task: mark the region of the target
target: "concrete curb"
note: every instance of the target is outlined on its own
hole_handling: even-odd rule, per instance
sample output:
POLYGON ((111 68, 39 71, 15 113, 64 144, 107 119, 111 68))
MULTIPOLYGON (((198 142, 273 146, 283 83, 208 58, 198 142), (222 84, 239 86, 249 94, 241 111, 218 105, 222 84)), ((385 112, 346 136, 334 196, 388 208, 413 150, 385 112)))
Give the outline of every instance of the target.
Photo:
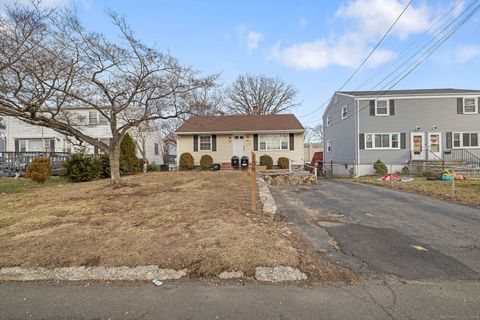
POLYGON ((285 266, 281 266, 277 267, 257 267, 255 272, 255 276, 256 280, 266 282, 279 282, 294 281, 298 281, 307 280, 307 275, 297 269, 291 267, 285 266))
POLYGON ((187 275, 187 270, 162 269, 157 266, 148 266, 128 267, 124 266, 122 267, 67 267, 50 269, 38 268, 5 267, 0 269, 0 281, 26 281, 49 280, 75 281, 94 280, 138 281, 147 280, 166 280, 179 279, 187 275))
POLYGON ((273 197, 271 194, 267 184, 263 178, 264 177, 258 177, 257 180, 257 184, 259 195, 260 200, 262 203, 263 208, 263 212, 274 217, 278 210, 277 206, 273 197))

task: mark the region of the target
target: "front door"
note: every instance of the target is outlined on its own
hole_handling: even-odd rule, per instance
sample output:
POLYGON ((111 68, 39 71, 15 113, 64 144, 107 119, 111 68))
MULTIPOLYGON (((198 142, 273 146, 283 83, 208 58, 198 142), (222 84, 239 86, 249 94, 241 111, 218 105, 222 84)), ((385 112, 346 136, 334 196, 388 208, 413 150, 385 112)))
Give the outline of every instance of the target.
POLYGON ((429 155, 428 153, 429 160, 438 160, 442 159, 442 152, 441 137, 441 133, 437 132, 433 132, 435 133, 428 133, 428 141, 429 155))
POLYGON ((426 160, 425 140, 425 134, 422 132, 412 132, 411 135, 411 148, 412 160, 426 160))
POLYGON ((242 135, 235 135, 233 141, 233 156, 236 156, 240 158, 245 155, 245 143, 244 145, 245 137, 242 135))

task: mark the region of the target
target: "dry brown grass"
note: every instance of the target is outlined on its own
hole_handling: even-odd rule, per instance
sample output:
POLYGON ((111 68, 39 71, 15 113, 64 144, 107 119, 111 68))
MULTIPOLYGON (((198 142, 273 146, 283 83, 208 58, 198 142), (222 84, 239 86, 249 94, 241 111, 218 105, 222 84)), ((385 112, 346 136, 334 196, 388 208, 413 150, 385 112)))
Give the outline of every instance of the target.
MULTIPOLYGON (((419 194, 431 195, 432 196, 443 199, 456 201, 461 203, 476 206, 480 206, 480 181, 476 180, 455 180, 455 198, 452 197, 452 181, 430 181, 423 177, 414 177, 414 181, 408 182, 403 182, 393 181, 393 188, 396 189, 419 194)), ((392 188, 392 183, 390 182, 379 181, 376 177, 361 177, 353 179, 353 181, 358 182, 382 186, 392 188)))
POLYGON ((226 270, 240 270, 252 275, 256 266, 272 266, 285 265, 300 268, 316 280, 339 281, 349 281, 357 279, 350 272, 319 260, 308 244, 295 229, 291 235, 284 233, 287 226, 284 222, 275 222, 260 214, 251 214, 248 179, 245 173, 181 172, 142 174, 125 178, 131 187, 113 189, 105 180, 86 183, 51 185, 43 188, 30 188, 24 191, 0 196, 0 266, 44 267, 49 268, 64 266, 123 266, 156 265, 164 268, 187 269, 192 277, 212 277, 226 270))

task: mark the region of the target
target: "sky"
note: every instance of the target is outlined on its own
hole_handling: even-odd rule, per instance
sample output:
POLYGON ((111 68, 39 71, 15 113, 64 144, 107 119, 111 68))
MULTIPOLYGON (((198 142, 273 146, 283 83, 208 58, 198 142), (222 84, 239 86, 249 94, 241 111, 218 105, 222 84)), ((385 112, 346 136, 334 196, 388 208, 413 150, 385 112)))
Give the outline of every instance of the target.
MULTIPOLYGON (((231 0, 217 1, 179 0, 175 1, 87 0, 43 0, 43 6, 75 6, 82 20, 89 29, 104 33, 111 38, 117 35, 105 13, 107 8, 124 15, 137 36, 146 44, 169 52, 183 63, 206 74, 221 73, 221 82, 228 86, 238 75, 248 73, 277 77, 297 88, 300 106, 292 111, 306 127, 320 123, 325 103, 352 74, 404 9, 408 1, 402 0, 298 1, 276 0, 231 0)), ((386 89, 385 84, 376 84, 404 61, 416 61, 408 58, 439 33, 443 24, 461 16, 462 10, 474 8, 476 0, 413 0, 396 25, 355 77, 345 86, 343 90, 371 90, 386 89)), ((480 89, 480 15, 478 11, 470 20, 408 76, 392 88, 398 89, 427 88, 457 88, 480 89)), ((0 7, 12 1, 0 0, 0 7)))

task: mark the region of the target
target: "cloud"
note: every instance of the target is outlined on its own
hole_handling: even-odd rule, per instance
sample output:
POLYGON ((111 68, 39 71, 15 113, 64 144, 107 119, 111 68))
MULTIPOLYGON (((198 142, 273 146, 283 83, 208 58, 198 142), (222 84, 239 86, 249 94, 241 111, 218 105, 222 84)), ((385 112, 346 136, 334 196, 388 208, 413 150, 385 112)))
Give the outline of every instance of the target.
MULTIPOLYGON (((325 68, 331 65, 338 65, 350 68, 354 68, 360 64, 380 38, 393 23, 405 6, 405 2, 398 0, 356 0, 342 4, 335 14, 334 19, 334 25, 342 29, 333 31, 329 37, 324 37, 301 43, 296 43, 283 47, 278 43, 272 49, 270 58, 280 62, 288 67, 300 70, 317 70, 325 68)), ((391 33, 400 39, 404 39, 413 34, 421 33, 429 28, 432 20, 430 8, 424 4, 416 6, 410 6, 399 21, 391 33)), ((395 53, 391 50, 378 48, 369 60, 367 66, 374 67, 389 61, 395 57, 395 53)))
POLYGON ((244 42, 246 50, 249 55, 256 49, 257 49, 260 43, 263 39, 264 37, 262 33, 257 31, 250 30, 247 26, 242 25, 237 27, 236 30, 238 38, 243 42, 244 42))
POLYGON ((464 45, 457 49, 455 54, 454 61, 460 63, 464 63, 475 58, 480 57, 480 44, 475 44, 477 45, 464 45))

